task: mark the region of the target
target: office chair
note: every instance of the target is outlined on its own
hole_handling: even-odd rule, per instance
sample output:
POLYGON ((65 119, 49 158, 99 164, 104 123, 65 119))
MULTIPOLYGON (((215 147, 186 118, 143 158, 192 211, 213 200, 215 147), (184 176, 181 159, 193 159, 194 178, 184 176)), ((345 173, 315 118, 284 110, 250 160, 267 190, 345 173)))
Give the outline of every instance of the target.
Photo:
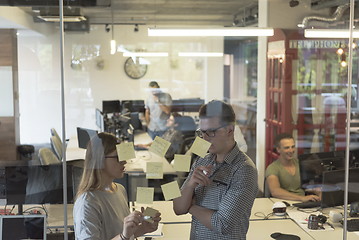
POLYGON ((40 148, 39 151, 38 155, 41 163, 43 165, 57 164, 61 162, 60 161, 53 151, 51 149, 47 148, 40 148))
POLYGON ((51 128, 50 131, 51 131, 51 135, 56 137, 57 138, 61 141, 61 139, 59 135, 55 129, 56 128, 51 128))
POLYGON ((60 139, 55 136, 51 136, 50 138, 51 146, 56 155, 57 155, 58 159, 60 159, 62 161, 63 156, 62 151, 62 143, 61 139, 60 139))

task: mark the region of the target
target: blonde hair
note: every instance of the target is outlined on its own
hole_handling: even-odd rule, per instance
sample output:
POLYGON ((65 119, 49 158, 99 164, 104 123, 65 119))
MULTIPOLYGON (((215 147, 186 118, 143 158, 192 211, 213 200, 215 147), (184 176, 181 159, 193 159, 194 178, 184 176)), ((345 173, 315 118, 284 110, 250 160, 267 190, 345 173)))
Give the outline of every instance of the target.
POLYGON ((85 192, 90 191, 99 190, 103 183, 103 179, 102 177, 104 165, 105 156, 115 151, 116 151, 116 145, 120 142, 118 138, 112 134, 108 133, 102 132, 91 138, 87 147, 86 155, 84 163, 84 168, 83 172, 76 196, 76 198, 85 192))

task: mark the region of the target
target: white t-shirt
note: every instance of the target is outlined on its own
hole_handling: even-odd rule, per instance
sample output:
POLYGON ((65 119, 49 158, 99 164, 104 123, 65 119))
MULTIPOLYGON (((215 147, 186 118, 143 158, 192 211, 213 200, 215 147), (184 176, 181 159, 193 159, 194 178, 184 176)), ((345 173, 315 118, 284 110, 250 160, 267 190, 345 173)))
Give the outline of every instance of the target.
POLYGON ((119 184, 116 184, 117 188, 116 192, 112 193, 98 190, 84 193, 78 197, 74 205, 73 214, 74 219, 75 237, 79 240, 87 239, 96 240, 108 240, 123 232, 123 219, 130 214, 130 213, 127 201, 127 195, 123 186, 119 184))

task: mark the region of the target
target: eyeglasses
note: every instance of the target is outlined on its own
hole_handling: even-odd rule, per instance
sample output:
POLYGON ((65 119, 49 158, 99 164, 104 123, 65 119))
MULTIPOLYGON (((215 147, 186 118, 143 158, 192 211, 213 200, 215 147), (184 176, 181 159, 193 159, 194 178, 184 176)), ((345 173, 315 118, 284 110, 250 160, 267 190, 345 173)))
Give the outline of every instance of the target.
POLYGON ((227 126, 228 125, 224 125, 222 126, 221 126, 217 128, 210 129, 203 131, 205 130, 197 129, 196 132, 197 136, 201 138, 203 138, 204 134, 205 134, 209 137, 215 137, 215 135, 216 131, 227 126))

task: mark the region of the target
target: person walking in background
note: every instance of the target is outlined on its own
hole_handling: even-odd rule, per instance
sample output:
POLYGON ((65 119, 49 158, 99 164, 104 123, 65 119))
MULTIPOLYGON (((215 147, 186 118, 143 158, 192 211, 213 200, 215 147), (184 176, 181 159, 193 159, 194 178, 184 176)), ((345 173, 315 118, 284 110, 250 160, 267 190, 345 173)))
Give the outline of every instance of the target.
POLYGON ((163 92, 160 88, 159 84, 155 81, 151 81, 149 84, 150 91, 150 95, 147 99, 145 103, 145 118, 147 125, 148 133, 153 140, 157 136, 162 136, 167 129, 166 122, 170 115, 171 111, 172 99, 170 94, 163 92))

